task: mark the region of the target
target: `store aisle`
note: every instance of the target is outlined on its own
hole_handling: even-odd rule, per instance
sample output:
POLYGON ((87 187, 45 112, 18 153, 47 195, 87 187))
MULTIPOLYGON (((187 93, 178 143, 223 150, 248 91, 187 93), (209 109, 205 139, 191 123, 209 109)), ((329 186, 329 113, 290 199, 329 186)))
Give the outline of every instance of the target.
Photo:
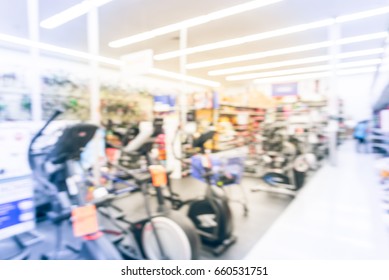
POLYGON ((374 168, 374 160, 372 155, 364 154, 357 154, 354 150, 353 143, 347 143, 339 149, 337 167, 325 165, 307 184, 296 198, 255 246, 246 257, 246 259, 389 259, 389 233, 384 225, 378 197, 379 188, 374 168))

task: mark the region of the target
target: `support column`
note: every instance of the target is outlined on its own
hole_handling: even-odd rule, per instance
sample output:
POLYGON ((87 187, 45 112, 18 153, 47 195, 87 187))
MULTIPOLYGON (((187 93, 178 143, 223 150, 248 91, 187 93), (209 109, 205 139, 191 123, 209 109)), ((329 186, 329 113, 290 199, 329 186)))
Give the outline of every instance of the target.
MULTIPOLYGON (((186 117, 188 109, 187 106, 187 82, 184 80, 182 80, 181 83, 180 107, 181 116, 181 125, 185 125, 186 121, 186 117)), ((185 28, 180 30, 180 50, 182 51, 187 48, 187 29, 185 28)), ((182 75, 186 75, 187 73, 186 67, 187 61, 187 56, 186 54, 182 54, 181 53, 179 62, 180 64, 180 74, 182 75)))
MULTIPOLYGON (((89 80, 90 104, 90 116, 91 122, 99 126, 101 118, 100 115, 100 92, 99 69, 99 65, 98 61, 93 58, 99 55, 99 28, 98 9, 95 7, 89 11, 87 15, 87 25, 88 47, 88 51, 92 58, 89 62, 90 75, 89 80)), ((95 139, 95 144, 96 146, 95 151, 97 156, 94 163, 93 170, 93 175, 96 185, 100 185, 100 157, 104 155, 100 154, 102 146, 103 142, 102 135, 98 134, 95 139)))
MULTIPOLYGON (((91 108, 90 117, 92 122, 98 125, 100 124, 100 83, 98 74, 99 70, 99 64, 97 60, 91 58, 90 63, 90 76, 89 80, 90 98, 90 110, 91 108)), ((87 19, 88 48, 88 52, 93 56, 99 56, 99 28, 98 9, 95 7, 88 12, 87 19)))
MULTIPOLYGON (((181 82, 181 89, 178 98, 179 110, 178 125, 183 129, 186 123, 186 117, 188 109, 187 106, 187 82, 182 79, 181 82)), ((180 30, 179 39, 180 37, 179 46, 180 50, 182 51, 187 48, 187 29, 185 28, 180 30)), ((181 54, 179 59, 180 71, 180 75, 186 75, 187 71, 186 70, 187 58, 187 54, 181 54)), ((175 178, 181 178, 182 174, 182 166, 180 161, 176 160, 175 169, 173 176, 175 178)), ((177 140, 174 144, 175 154, 182 158, 181 138, 177 136, 177 140)), ((180 130, 178 133, 180 134, 180 130)))
POLYGON ((337 70, 338 60, 338 56, 340 52, 340 46, 338 45, 338 41, 341 36, 340 24, 335 23, 329 27, 329 40, 332 42, 332 46, 330 48, 331 62, 330 60, 331 65, 330 88, 329 92, 328 101, 329 106, 328 111, 330 117, 328 129, 329 137, 329 151, 330 163, 335 167, 337 163, 337 135, 339 127, 338 126, 339 109, 338 96, 338 79, 337 70))
POLYGON ((26 0, 28 17, 29 39, 36 44, 30 48, 30 66, 28 70, 28 74, 29 86, 31 90, 31 105, 32 121, 38 121, 42 120, 42 97, 40 60, 40 54, 37 45, 39 41, 39 0, 26 0))

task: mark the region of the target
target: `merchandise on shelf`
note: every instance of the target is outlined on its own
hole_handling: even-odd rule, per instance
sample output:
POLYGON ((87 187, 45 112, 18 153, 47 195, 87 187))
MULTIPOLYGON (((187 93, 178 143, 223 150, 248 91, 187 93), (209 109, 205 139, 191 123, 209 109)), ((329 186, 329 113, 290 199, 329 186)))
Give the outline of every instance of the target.
POLYGON ((209 91, 205 91, 201 92, 195 92, 187 95, 187 103, 189 108, 191 108, 195 110, 202 109, 212 109, 217 107, 218 103, 218 95, 216 92, 209 91))
POLYGON ((264 109, 246 106, 237 106, 230 104, 224 104, 220 104, 218 127, 218 132, 214 149, 218 151, 230 149, 244 145, 254 146, 258 141, 258 134, 260 134, 261 124, 263 122, 266 110, 264 109), (224 140, 227 137, 231 137, 226 144, 224 140))
POLYGON ((0 121, 22 121, 31 120, 31 99, 27 88, 23 71, 17 67, 8 67, 5 69, 0 69, 0 121))
POLYGON ((41 79, 42 83, 42 107, 43 119, 46 120, 51 116, 56 108, 61 107, 66 108, 66 114, 62 117, 67 120, 80 120, 84 121, 90 119, 90 100, 87 80, 76 77, 70 73, 59 71, 51 71, 48 73, 43 75, 41 79))
POLYGON ((116 123, 138 123, 141 121, 151 120, 153 111, 153 98, 149 93, 130 88, 131 87, 120 87, 109 85, 102 85, 100 100, 101 120, 104 124, 110 120, 116 123))

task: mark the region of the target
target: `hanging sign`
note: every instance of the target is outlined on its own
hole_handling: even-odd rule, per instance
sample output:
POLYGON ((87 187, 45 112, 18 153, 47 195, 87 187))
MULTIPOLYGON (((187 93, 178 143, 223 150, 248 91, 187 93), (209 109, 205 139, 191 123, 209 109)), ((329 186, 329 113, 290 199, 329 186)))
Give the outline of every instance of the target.
POLYGON ((121 59, 124 63, 123 62, 122 70, 123 74, 130 75, 138 75, 148 73, 153 67, 153 50, 149 49, 137 52, 128 54, 121 57, 121 59))
POLYGON ((296 82, 292 83, 272 84, 272 96, 275 97, 281 97, 286 96, 297 95, 298 93, 298 83, 296 82))

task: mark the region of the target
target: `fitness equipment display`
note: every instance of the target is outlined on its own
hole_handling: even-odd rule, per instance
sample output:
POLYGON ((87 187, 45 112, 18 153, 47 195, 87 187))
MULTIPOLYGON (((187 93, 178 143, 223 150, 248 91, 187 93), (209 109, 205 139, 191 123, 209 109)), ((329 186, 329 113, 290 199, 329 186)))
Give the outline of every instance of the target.
MULTIPOLYGON (((82 167, 80 163, 81 154, 86 145, 91 141, 99 127, 89 124, 78 124, 67 127, 63 133, 45 156, 45 162, 56 166, 54 170, 47 178, 47 172, 43 173, 33 160, 32 152, 34 144, 44 132, 52 120, 59 116, 62 112, 57 110, 50 119, 38 133, 32 139, 29 149, 29 161, 31 166, 34 167, 33 172, 34 179, 48 189, 47 192, 51 206, 47 215, 56 227, 56 249, 52 252, 46 252, 41 259, 73 259, 80 258, 106 260, 118 260, 122 258, 119 252, 116 248, 99 229, 98 226, 96 207, 93 203, 87 201, 85 196, 86 192, 86 182, 81 179, 82 167), (80 237, 81 244, 80 248, 74 248, 68 245, 64 248, 63 243, 63 224, 70 221, 72 218, 72 225, 75 236, 80 237), (86 220, 89 222, 88 226, 79 224, 86 220)), ((68 222, 64 225, 68 226, 68 222)))
MULTIPOLYGON (((178 210, 185 205, 189 205, 188 216, 196 227, 199 234, 204 245, 208 245, 206 248, 210 249, 215 255, 219 255, 236 242, 236 237, 232 235, 233 229, 232 218, 232 214, 228 203, 228 199, 221 187, 215 185, 211 182, 212 178, 212 171, 207 169, 204 179, 207 180, 207 189, 204 198, 190 200, 185 202, 180 200, 177 194, 173 192, 168 176, 166 187, 170 195, 163 196, 161 187, 155 189, 159 207, 159 212, 163 213, 167 210, 164 204, 164 198, 172 202, 173 210, 178 210)), ((156 119, 153 125, 140 132, 133 143, 126 146, 122 151, 124 157, 133 156, 144 157, 148 166, 153 165, 150 154, 156 136, 162 132, 162 125, 161 120, 156 119)), ((208 131, 197 138, 193 140, 193 147, 199 149, 204 153, 205 151, 204 144, 213 137, 215 131, 208 131)), ((123 159, 118 162, 123 165, 123 159)), ((225 178, 226 181, 231 178, 225 178)), ((124 166, 128 166, 127 162, 124 166)), ((128 180, 131 176, 126 178, 128 180)))
POLYGON ((388 133, 386 133, 379 129, 373 129, 372 132, 369 137, 370 147, 371 145, 371 151, 374 153, 380 154, 384 156, 388 156, 389 154, 389 137, 388 133))
MULTIPOLYGON (((32 153, 29 157, 32 164, 34 173, 41 183, 51 190, 51 202, 58 201, 57 197, 61 197, 59 204, 52 205, 48 215, 57 225, 60 236, 60 224, 70 216, 68 211, 63 214, 64 209, 69 209, 71 205, 94 204, 97 209, 97 213, 106 218, 103 226, 114 226, 121 231, 113 230, 109 227, 98 232, 120 235, 114 242, 104 235, 100 235, 96 240, 104 237, 104 241, 100 241, 96 246, 89 245, 89 239, 85 244, 89 249, 87 250, 92 259, 98 258, 105 258, 93 250, 113 252, 112 247, 108 246, 107 240, 114 249, 119 251, 122 256, 133 259, 192 259, 198 257, 198 237, 190 220, 182 215, 171 213, 152 215, 145 185, 150 181, 150 174, 135 174, 128 172, 142 191, 144 196, 147 215, 145 219, 133 223, 126 220, 120 209, 113 206, 114 196, 104 196, 96 201, 85 201, 91 186, 80 162, 82 152, 91 147, 87 144, 93 137, 98 127, 86 124, 77 124, 66 128, 61 136, 54 146, 46 152, 45 161, 55 165, 52 172, 47 172, 43 164, 40 170, 34 162, 32 153), (126 227, 120 226, 120 223, 125 223, 126 227), (102 246, 99 250, 97 245, 102 246), (61 215, 55 214, 59 211, 61 215)), ((32 148, 35 142, 44 131, 51 121, 61 113, 56 113, 37 134, 30 145, 32 148)), ((101 192, 103 188, 96 188, 95 192, 101 192)), ((72 251, 80 251, 73 248, 72 251)))
POLYGON ((220 255, 238 240, 233 234, 233 228, 232 213, 228 203, 228 199, 222 188, 213 183, 213 178, 212 165, 207 154, 205 154, 205 143, 214 137, 215 131, 207 131, 193 141, 193 147, 201 150, 203 155, 201 158, 204 159, 202 166, 204 170, 199 170, 206 182, 207 187, 204 197, 184 201, 180 199, 179 195, 173 191, 170 181, 167 184, 169 195, 165 197, 171 202, 174 209, 180 209, 185 205, 189 205, 188 217, 192 220, 196 227, 203 243, 214 255, 220 255))
MULTIPOLYGON (((124 235, 127 240, 117 242, 118 247, 121 252, 126 258, 135 259, 143 258, 152 259, 197 259, 199 256, 199 247, 200 243, 199 238, 190 219, 176 211, 166 208, 162 194, 160 190, 161 185, 153 180, 153 186, 156 190, 158 206, 158 213, 152 214, 150 209, 149 194, 147 187, 151 180, 151 175, 148 173, 135 173, 123 167, 114 165, 114 167, 132 177, 140 188, 144 199, 145 207, 147 214, 147 218, 136 222, 131 222, 125 218, 121 209, 112 204, 107 204, 103 207, 99 207, 99 211, 119 230, 119 234, 124 235), (136 250, 131 246, 134 242, 138 245, 136 250), (128 242, 129 238, 133 242, 128 242)), ((166 176, 166 173, 161 175, 166 176)))
MULTIPOLYGON (((110 166, 123 174, 115 173, 119 178, 113 179, 117 182, 120 181, 129 189, 133 188, 128 180, 135 180, 137 185, 141 186, 140 189, 145 199, 146 210, 149 216, 152 216, 149 207, 148 197, 149 193, 147 186, 151 181, 154 188, 158 204, 158 214, 154 215, 157 222, 159 221, 166 234, 170 226, 170 233, 167 235, 161 235, 161 245, 168 244, 173 241, 169 247, 165 245, 165 249, 180 259, 194 259, 198 258, 199 250, 199 237, 191 220, 174 209, 168 209, 165 204, 160 185, 156 184, 151 178, 149 171, 147 170, 147 166, 152 166, 152 161, 150 155, 151 150, 157 137, 163 132, 163 119, 156 118, 152 123, 145 123, 139 127, 135 137, 131 137, 132 141, 127 143, 122 141, 125 147, 115 146, 113 143, 107 145, 113 148, 119 149, 122 155, 116 164, 110 163, 110 166), (128 166, 133 167, 134 163, 134 159, 138 161, 141 157, 145 158, 146 169, 129 170, 128 166), (176 251, 181 248, 187 248, 185 252, 192 252, 189 254, 176 251), (190 246, 184 245, 187 239, 190 246), (141 180, 138 180, 139 176, 141 176, 141 180), (174 222, 177 226, 172 226, 174 222), (166 222, 167 217, 170 221, 166 222)), ((142 228, 146 221, 141 221, 134 223, 121 219, 121 221, 127 224, 137 232, 136 237, 142 236, 137 229, 142 228)), ((150 254, 150 250, 141 250, 146 257, 156 259, 155 253, 150 254)), ((160 244, 154 241, 154 245, 150 243, 146 246, 154 246, 160 244)), ((111 205, 111 210, 118 212, 118 209, 111 205)), ((167 177, 166 171, 162 176, 167 177)), ((143 228, 148 229, 147 225, 143 228)), ((121 193, 121 190, 116 191, 121 193)), ((163 256, 158 257, 163 259, 163 256)))
POLYGON ((286 133, 286 128, 277 126, 275 127, 271 127, 264 133, 263 152, 260 158, 260 162, 262 169, 262 173, 261 177, 270 189, 259 187, 252 189, 252 191, 262 190, 269 191, 273 191, 292 195, 303 186, 305 179, 306 173, 309 169, 311 163, 313 167, 314 162, 301 148, 302 144, 301 140, 294 136, 288 137, 286 133))

